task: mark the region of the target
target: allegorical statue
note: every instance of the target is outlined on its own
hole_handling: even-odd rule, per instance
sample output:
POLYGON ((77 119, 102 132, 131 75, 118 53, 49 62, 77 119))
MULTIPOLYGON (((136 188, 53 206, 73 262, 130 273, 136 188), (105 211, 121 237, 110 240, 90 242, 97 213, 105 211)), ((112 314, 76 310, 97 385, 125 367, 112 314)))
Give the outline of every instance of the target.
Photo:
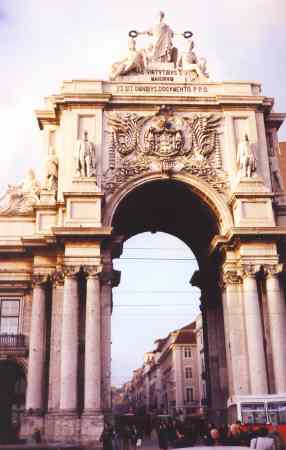
POLYGON ((151 54, 150 60, 156 62, 176 62, 177 56, 177 49, 173 46, 173 42, 174 33, 172 29, 163 21, 165 16, 164 12, 160 11, 157 16, 157 20, 154 26, 148 30, 140 33, 141 35, 146 34, 153 37, 152 41, 151 54))
POLYGON ((209 77, 209 74, 207 73, 206 60, 205 58, 198 58, 195 52, 194 51, 194 47, 195 45, 193 40, 189 38, 190 39, 187 39, 186 49, 185 50, 181 55, 178 62, 178 66, 185 71, 190 70, 195 70, 197 74, 198 77, 202 76, 205 77, 209 77))
POLYGON ((239 168, 240 176, 249 178, 253 176, 256 172, 256 159, 249 141, 248 135, 246 133, 243 141, 242 141, 238 144, 237 159, 237 163, 239 168))
POLYGON ((88 133, 86 130, 84 133, 84 139, 79 139, 76 144, 76 152, 75 156, 76 160, 76 175, 82 177, 91 177, 96 175, 95 170, 96 172, 96 156, 95 147, 93 143, 88 139, 88 133))
POLYGON ((49 191, 56 191, 57 189, 58 173, 58 160, 55 154, 55 149, 51 146, 50 146, 48 151, 48 155, 46 160, 45 163, 45 173, 43 187, 49 191))
POLYGON ((134 38, 129 38, 128 45, 128 56, 121 61, 115 63, 111 66, 110 75, 109 73, 110 80, 115 80, 118 76, 125 75, 133 71, 141 74, 144 70, 145 63, 144 65, 145 57, 142 51, 136 50, 136 42, 134 38))
POLYGON ((9 185, 7 190, 0 198, 0 214, 5 215, 16 215, 27 214, 32 213, 33 207, 39 200, 39 196, 40 188, 39 184, 36 179, 34 171, 30 169, 27 174, 23 182, 19 185, 9 185))

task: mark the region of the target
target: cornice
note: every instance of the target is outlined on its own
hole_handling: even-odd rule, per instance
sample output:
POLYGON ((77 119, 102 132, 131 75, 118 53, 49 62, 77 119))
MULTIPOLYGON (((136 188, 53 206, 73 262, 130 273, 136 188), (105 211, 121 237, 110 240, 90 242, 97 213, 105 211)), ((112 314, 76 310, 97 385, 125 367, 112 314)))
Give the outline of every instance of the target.
POLYGON ((112 227, 103 227, 52 227, 52 231, 55 237, 60 238, 86 238, 90 239, 92 238, 96 239, 101 238, 105 238, 110 236, 112 232, 112 227))
POLYGON ((235 244, 237 240, 243 241, 252 240, 270 239, 276 241, 282 238, 286 238, 286 226, 277 227, 273 226, 265 227, 233 227, 224 235, 216 235, 212 240, 210 246, 210 253, 212 253, 219 247, 226 244, 229 245, 235 244))

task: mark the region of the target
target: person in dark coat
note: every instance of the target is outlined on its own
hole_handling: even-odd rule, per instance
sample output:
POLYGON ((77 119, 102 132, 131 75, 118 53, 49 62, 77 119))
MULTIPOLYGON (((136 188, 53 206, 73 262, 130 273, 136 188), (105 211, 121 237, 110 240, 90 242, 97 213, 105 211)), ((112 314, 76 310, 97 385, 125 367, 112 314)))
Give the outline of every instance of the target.
POLYGON ((113 450, 112 439, 113 432, 111 427, 109 425, 105 424, 104 427, 100 440, 102 442, 103 446, 103 450, 113 450))
POLYGON ((162 422, 159 425, 157 432, 158 434, 158 440, 159 448, 162 450, 167 450, 168 448, 168 432, 167 425, 162 422))

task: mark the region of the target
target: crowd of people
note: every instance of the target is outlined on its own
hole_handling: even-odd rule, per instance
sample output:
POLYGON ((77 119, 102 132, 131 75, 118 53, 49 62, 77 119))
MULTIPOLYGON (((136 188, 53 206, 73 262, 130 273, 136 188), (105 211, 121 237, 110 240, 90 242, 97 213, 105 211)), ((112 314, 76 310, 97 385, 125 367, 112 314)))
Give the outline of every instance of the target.
POLYGON ((270 431, 265 427, 261 427, 249 425, 242 425, 240 420, 233 424, 216 427, 215 424, 188 424, 181 421, 169 418, 168 420, 160 420, 153 424, 149 429, 137 427, 133 424, 128 426, 128 424, 113 426, 106 424, 103 432, 101 438, 103 445, 103 450, 135 450, 142 447, 143 440, 149 441, 152 433, 156 435, 158 442, 158 449, 165 450, 179 448, 184 448, 194 446, 216 446, 220 445, 239 446, 245 446, 259 450, 283 450, 284 446, 281 437, 278 432, 274 429, 270 431))

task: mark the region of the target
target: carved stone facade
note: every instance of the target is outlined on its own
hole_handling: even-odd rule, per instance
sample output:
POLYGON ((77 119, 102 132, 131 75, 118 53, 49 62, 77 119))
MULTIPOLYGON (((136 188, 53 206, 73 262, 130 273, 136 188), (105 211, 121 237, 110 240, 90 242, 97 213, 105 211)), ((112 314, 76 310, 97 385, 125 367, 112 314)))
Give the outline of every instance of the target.
POLYGON ((29 341, 25 355, 22 348, 12 353, 16 365, 20 355, 28 367, 25 413, 20 414, 21 436, 31 435, 34 426, 39 426, 47 440, 85 443, 98 442, 104 419, 109 417, 111 405, 110 388, 110 330, 112 307, 112 287, 119 282, 119 274, 113 271, 112 260, 120 255, 124 240, 139 232, 161 230, 180 237, 192 249, 200 264, 199 281, 204 329, 209 420, 217 422, 239 415, 238 404, 260 397, 286 400, 286 335, 286 313, 281 268, 286 259, 286 235, 285 192, 273 182, 279 176, 279 165, 274 169, 271 161, 268 134, 273 137, 271 146, 276 145, 276 134, 286 115, 272 112, 273 99, 262 95, 260 84, 245 82, 211 82, 205 77, 187 77, 184 71, 187 65, 199 65, 190 43, 188 52, 174 69, 175 48, 170 30, 161 18, 158 27, 150 32, 155 44, 162 33, 167 46, 153 48, 146 70, 131 72, 112 81, 84 80, 65 81, 59 94, 48 98, 44 109, 36 112, 39 124, 45 136, 46 169, 44 182, 39 183, 32 171, 19 186, 10 186, 0 200, 0 300, 9 298, 20 303, 17 333, 22 333, 29 341))

